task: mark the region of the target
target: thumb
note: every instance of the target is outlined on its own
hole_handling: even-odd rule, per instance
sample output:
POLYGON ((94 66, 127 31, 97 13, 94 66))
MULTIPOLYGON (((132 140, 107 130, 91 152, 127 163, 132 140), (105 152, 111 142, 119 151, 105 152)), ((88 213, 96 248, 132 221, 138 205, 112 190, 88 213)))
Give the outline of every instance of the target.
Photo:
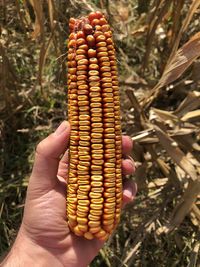
POLYGON ((54 187, 57 182, 57 175, 60 158, 61 155, 66 151, 69 139, 70 133, 70 125, 68 121, 63 121, 60 125, 55 131, 55 132, 50 135, 39 143, 36 149, 36 153, 35 160, 29 184, 29 192, 36 189, 40 191, 46 190, 49 191, 54 187))

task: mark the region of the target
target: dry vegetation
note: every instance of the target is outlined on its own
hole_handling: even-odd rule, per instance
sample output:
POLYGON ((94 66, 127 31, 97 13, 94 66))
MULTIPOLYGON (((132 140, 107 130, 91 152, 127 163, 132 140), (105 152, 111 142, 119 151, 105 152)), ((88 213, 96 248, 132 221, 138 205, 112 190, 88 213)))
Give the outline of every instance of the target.
POLYGON ((200 1, 196 0, 150 0, 118 1, 98 0, 94 1, 62 0, 58 1, 52 0, 45 1, 29 0, 1 0, 0 56, 0 79, 1 83, 0 96, 0 250, 3 255, 14 239, 22 217, 24 200, 36 143, 54 129, 66 116, 66 46, 65 41, 68 34, 68 17, 82 15, 93 9, 100 9, 107 14, 114 31, 120 73, 123 132, 132 136, 135 144, 133 154, 137 167, 134 177, 138 185, 138 193, 135 202, 129 205, 124 212, 117 232, 105 246, 90 266, 186 266, 191 267, 200 266, 200 128, 200 48, 200 1))

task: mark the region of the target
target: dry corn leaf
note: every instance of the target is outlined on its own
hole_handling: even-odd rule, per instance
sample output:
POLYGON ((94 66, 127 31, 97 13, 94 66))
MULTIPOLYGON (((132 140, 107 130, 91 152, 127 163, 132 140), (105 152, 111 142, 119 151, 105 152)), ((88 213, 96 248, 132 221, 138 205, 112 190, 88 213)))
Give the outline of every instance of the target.
POLYGON ((189 92, 186 98, 182 101, 178 107, 174 112, 174 114, 175 114, 179 117, 183 116, 186 113, 190 111, 195 109, 200 106, 200 92, 196 91, 192 91, 194 92, 189 92))
POLYGON ((168 180, 168 178, 158 178, 156 179, 155 179, 151 182, 148 183, 148 187, 149 189, 157 187, 162 187, 167 184, 168 180))
POLYGON ((194 205, 193 203, 192 210, 193 212, 196 217, 199 221, 200 224, 200 210, 195 203, 194 205))
POLYGON ((147 167, 147 163, 146 161, 142 163, 142 165, 137 168, 136 169, 134 176, 135 176, 135 180, 139 189, 139 190, 146 189, 147 187, 147 183, 146 179, 147 169, 148 165, 147 167))
MULTIPOLYGON (((190 143, 196 147, 196 144, 197 146, 197 148, 192 147, 194 148, 192 149, 200 150, 200 146, 198 146, 197 143, 193 143, 196 141, 192 137, 193 134, 198 132, 198 129, 184 128, 180 128, 182 129, 169 130, 168 133, 170 137, 174 137, 173 138, 178 140, 179 142, 182 138, 183 139, 185 140, 182 142, 186 144, 186 140, 189 140, 190 143)), ((136 141, 141 144, 149 144, 158 143, 159 139, 155 136, 150 136, 154 133, 154 129, 148 129, 140 132, 138 132, 132 135, 132 140, 135 141, 136 141)), ((188 147, 187 148, 188 150, 188 147)))
POLYGON ((147 137, 151 135, 154 131, 153 129, 146 129, 146 130, 138 132, 134 134, 133 133, 132 139, 133 141, 137 141, 142 140, 147 137))
POLYGON ((48 8, 50 21, 51 29, 53 29, 54 25, 54 12, 55 8, 54 5, 54 1, 52 0, 48 0, 48 8))
POLYGON ((200 221, 198 220, 192 210, 190 213, 190 219, 194 226, 195 226, 199 227, 200 223, 200 221))
POLYGON ((188 181, 188 179, 187 179, 185 171, 177 165, 176 164, 175 169, 176 175, 179 181, 179 183, 183 184, 182 185, 187 183, 188 181))
POLYGON ((197 198, 197 197, 200 192, 200 181, 198 180, 194 181, 190 181, 190 182, 184 194, 181 198, 179 202, 175 208, 171 217, 170 222, 165 225, 164 225, 157 229, 156 233, 159 235, 163 233, 168 233, 181 224, 185 217, 191 210, 197 198))
POLYGON ((168 85, 179 78, 188 68, 200 55, 200 32, 198 32, 185 44, 177 51, 171 60, 166 66, 161 78, 157 84, 150 92, 148 96, 144 99, 143 106, 149 106, 151 103, 159 93, 161 88, 168 85))
POLYGON ((178 177, 177 176, 173 169, 171 168, 170 167, 165 161, 160 158, 156 158, 158 159, 156 161, 160 169, 165 176, 168 177, 175 186, 178 187, 180 186, 178 177))
POLYGON ((200 32, 198 32, 185 44, 177 51, 172 59, 167 65, 161 78, 154 90, 156 89, 156 90, 171 83, 181 76, 186 69, 192 64, 194 60, 200 56, 200 32))
POLYGON ((171 120, 169 121, 177 122, 178 120, 178 118, 173 113, 168 111, 162 110, 155 108, 151 108, 152 111, 158 116, 160 120, 165 122, 166 121, 171 120))
POLYGON ((121 3, 121 0, 119 3, 119 6, 117 6, 117 10, 121 21, 123 21, 123 22, 128 20, 129 16, 129 10, 128 6, 121 3))
POLYGON ((150 53, 152 46, 153 40, 158 26, 162 21, 168 10, 173 0, 163 1, 163 0, 158 2, 158 6, 157 7, 151 16, 152 16, 150 20, 149 21, 149 28, 147 32, 147 41, 146 50, 143 62, 143 68, 145 69, 147 65, 149 58, 150 53))
POLYGON ((180 201, 176 207, 173 213, 172 218, 170 221, 170 225, 175 227, 179 225, 183 221, 184 217, 188 214, 196 200, 197 197, 200 192, 200 181, 198 180, 194 181, 191 181, 188 186, 188 187, 185 192, 180 201))
POLYGON ((164 0, 160 0, 162 1, 154 1, 153 9, 152 12, 150 12, 148 17, 147 20, 149 24, 149 32, 151 32, 153 27, 154 27, 154 23, 155 25, 157 18, 158 20, 159 13, 163 6, 164 2, 164 0))
POLYGON ((146 31, 148 27, 148 25, 145 25, 131 32, 131 34, 134 38, 138 38, 142 36, 143 36, 146 31))
POLYGON ((174 131, 170 131, 168 132, 171 137, 178 143, 179 143, 179 146, 189 152, 193 153, 194 150, 199 151, 200 151, 200 147, 197 142, 197 138, 196 137, 200 129, 199 130, 197 126, 196 128, 192 126, 192 127, 188 129, 189 128, 182 128, 174 131))
POLYGON ((170 64, 174 57, 179 46, 180 41, 183 34, 187 29, 188 26, 196 11, 200 4, 200 0, 193 0, 188 11, 184 21, 183 21, 181 29, 180 29, 175 41, 173 45, 173 47, 168 61, 166 66, 170 64))
POLYGON ((27 3, 27 1, 23 1, 24 11, 25 12, 24 15, 24 20, 26 24, 28 27, 28 28, 32 28, 31 24, 32 24, 30 15, 27 3))
POLYGON ((169 130, 170 137, 171 136, 175 137, 182 136, 187 136, 192 134, 196 132, 196 131, 195 129, 187 128, 182 128, 178 129, 172 130, 171 131, 169 130))
POLYGON ((185 247, 184 238, 182 235, 176 232, 174 236, 174 242, 175 240, 177 247, 178 245, 179 250, 181 250, 185 247))
MULTIPOLYGON (((142 145, 149 144, 153 144, 158 143, 158 138, 157 137, 153 138, 155 137, 145 137, 147 138, 137 139, 137 142, 142 145)), ((134 138, 131 139, 134 141, 134 138)))
POLYGON ((192 75, 191 77, 194 82, 194 83, 198 84, 200 81, 200 74, 199 76, 200 70, 200 59, 198 59, 194 62, 192 70, 192 75))
POLYGON ((35 39, 44 33, 44 28, 43 21, 44 23, 43 8, 43 1, 34 0, 30 0, 30 2, 33 8, 35 15, 36 19, 35 20, 34 30, 32 34, 32 38, 35 39))
POLYGON ((155 125, 153 126, 162 146, 164 147, 166 151, 177 165, 179 165, 193 180, 197 180, 198 179, 196 171, 194 167, 182 151, 177 145, 176 142, 163 131, 157 126, 155 125))
POLYGON ((195 267, 199 266, 198 259, 199 257, 200 243, 198 240, 196 243, 195 241, 194 248, 193 246, 190 258, 189 263, 187 266, 188 267, 195 267))
POLYGON ((134 108, 135 121, 136 121, 138 125, 139 123, 139 126, 143 125, 144 127, 146 124, 146 117, 134 93, 134 91, 129 89, 130 90, 126 90, 126 93, 131 103, 134 108))
POLYGON ((188 152, 187 155, 187 157, 193 166, 195 166, 196 169, 198 174, 200 175, 200 161, 192 154, 194 153, 188 152))
POLYGON ((166 23, 170 20, 172 21, 172 25, 169 29, 167 33, 168 40, 169 44, 169 48, 170 47, 173 49, 175 41, 177 40, 178 33, 180 32, 180 28, 182 23, 181 18, 183 7, 185 1, 183 0, 175 0, 173 3, 173 8, 172 12, 169 12, 169 16, 165 18, 166 23))
POLYGON ((180 119, 183 121, 191 121, 192 119, 192 121, 196 120, 194 121, 198 120, 199 122, 200 114, 200 109, 199 109, 197 110, 196 110, 189 112, 186 114, 180 119))
MULTIPOLYGON (((176 135, 178 136, 174 136, 174 139, 183 147, 188 151, 192 152, 194 150, 200 151, 200 147, 197 142, 195 135, 190 135, 180 136, 176 135)), ((194 130, 193 132, 195 132, 194 130)))

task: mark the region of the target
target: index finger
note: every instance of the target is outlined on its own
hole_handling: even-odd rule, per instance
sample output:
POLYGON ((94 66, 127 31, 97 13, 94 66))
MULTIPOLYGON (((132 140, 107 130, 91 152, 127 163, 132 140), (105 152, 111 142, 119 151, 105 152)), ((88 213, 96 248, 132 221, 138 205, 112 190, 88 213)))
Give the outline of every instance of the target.
POLYGON ((130 155, 133 148, 133 142, 130 136, 124 135, 126 136, 122 136, 122 154, 128 156, 126 155, 130 155))

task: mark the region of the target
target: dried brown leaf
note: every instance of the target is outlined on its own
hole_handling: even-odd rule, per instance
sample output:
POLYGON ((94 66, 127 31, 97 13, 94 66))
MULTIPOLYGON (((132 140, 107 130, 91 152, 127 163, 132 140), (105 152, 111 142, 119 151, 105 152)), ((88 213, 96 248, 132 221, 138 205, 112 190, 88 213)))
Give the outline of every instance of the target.
POLYGON ((200 222, 195 215, 193 211, 193 209, 190 213, 190 219, 194 226, 195 226, 199 227, 200 223, 200 222))
POLYGON ((158 179, 154 179, 153 181, 148 183, 148 188, 152 188, 151 189, 156 187, 159 188, 157 187, 162 187, 168 183, 168 178, 156 178, 158 179))
POLYGON ((193 180, 197 180, 198 178, 196 171, 194 167, 182 151, 177 145, 174 140, 170 137, 163 131, 157 126, 155 124, 154 127, 156 134, 158 137, 162 146, 164 147, 166 151, 175 163, 181 167, 193 180))
POLYGON ((129 89, 130 90, 126 90, 126 93, 131 103, 134 108, 134 115, 136 124, 140 130, 140 127, 142 130, 142 125, 145 129, 146 128, 148 127, 144 127, 146 124, 146 117, 134 93, 134 91, 129 89))
POLYGON ((121 21, 123 21, 123 22, 128 20, 129 16, 129 10, 128 6, 124 4, 120 1, 118 5, 117 6, 117 11, 121 21))
POLYGON ((135 180, 139 189, 139 190, 146 189, 147 187, 146 175, 147 173, 147 163, 146 161, 142 163, 142 165, 137 168, 136 167, 136 171, 134 175, 135 176, 135 180))
POLYGON ((188 186, 184 194, 175 208, 172 215, 169 223, 159 228, 158 227, 157 234, 166 233, 170 232, 171 231, 176 227, 180 225, 184 219, 186 215, 188 215, 192 208, 196 200, 198 195, 200 192, 200 181, 198 180, 194 181, 191 181, 188 186))
POLYGON ((54 1, 52 0, 48 0, 48 6, 49 14, 51 29, 55 28, 54 27, 54 9, 55 9, 54 5, 54 1))
POLYGON ((200 0, 193 0, 191 6, 190 4, 190 9, 188 10, 187 15, 184 21, 183 21, 181 29, 180 29, 175 41, 173 45, 173 47, 167 64, 168 66, 173 59, 179 46, 180 41, 183 34, 187 29, 188 26, 196 11, 200 4, 200 0))
POLYGON ((193 92, 189 92, 186 98, 185 98, 174 112, 174 114, 175 114, 179 117, 183 116, 186 113, 190 111, 195 109, 200 106, 200 92, 194 91, 193 92))
POLYGON ((26 31, 26 28, 24 16, 23 17, 22 13, 20 9, 20 5, 19 1, 15 0, 15 4, 16 8, 20 21, 22 27, 24 32, 26 31))
POLYGON ((171 83, 181 76, 186 69, 194 62, 194 60, 200 56, 200 32, 196 34, 185 44, 177 51, 172 59, 166 67, 162 76, 159 82, 156 86, 154 90, 156 89, 156 90, 171 83))
POLYGON ((170 136, 176 137, 181 136, 187 136, 187 138, 189 134, 190 135, 196 132, 196 130, 191 128, 182 128, 178 129, 175 129, 171 131, 169 131, 170 136))
POLYGON ((46 44, 44 39, 40 50, 39 64, 38 79, 39 84, 42 86, 42 76, 43 70, 45 63, 48 53, 51 43, 52 42, 55 28, 54 26, 54 30, 53 28, 50 36, 47 42, 47 44, 46 44))
POLYGON ((131 32, 131 35, 135 38, 137 38, 143 36, 146 31, 148 27, 149 26, 145 25, 131 32))
POLYGON ((175 186, 178 187, 180 186, 179 180, 176 174, 165 161, 160 158, 157 158, 156 161, 160 169, 165 176, 168 177, 175 186))
MULTIPOLYGON (((156 137, 144 137, 141 139, 137 139, 137 142, 142 145, 154 144, 158 143, 158 138, 156 137)), ((134 142, 134 137, 132 139, 134 142)))
POLYGON ((169 30, 170 32, 170 35, 168 31, 168 33, 170 46, 171 48, 174 47, 174 44, 177 39, 178 33, 180 32, 181 22, 181 15, 185 0, 174 0, 173 5, 172 15, 170 14, 172 17, 172 26, 169 30))
POLYGON ((200 210, 197 206, 196 204, 193 204, 192 210, 195 215, 199 221, 200 224, 200 210))
POLYGON ((197 110, 195 110, 187 113, 180 119, 183 121, 190 121, 193 120, 191 121, 198 120, 199 122, 200 114, 200 109, 197 110))
POLYGON ((197 197, 200 192, 200 181, 198 180, 197 180, 189 183, 188 187, 185 192, 183 196, 178 204, 175 209, 173 213, 172 218, 170 221, 171 226, 177 226, 183 221, 184 217, 188 214, 196 200, 197 197))
MULTIPOLYGON (((195 151, 200 151, 200 146, 199 146, 195 137, 196 136, 191 134, 189 135, 178 135, 174 136, 174 139, 184 148, 188 151, 193 152, 191 151, 197 150, 195 151)), ((195 133, 195 131, 192 132, 195 133)))
POLYGON ((138 132, 132 136, 132 140, 135 141, 142 140, 147 137, 151 135, 154 131, 153 129, 146 129, 146 130, 138 132))
POLYGON ((149 94, 144 100, 143 106, 149 106, 155 98, 159 93, 161 88, 168 85, 177 79, 183 74, 185 70, 187 70, 194 61, 195 60, 200 56, 200 32, 199 32, 194 35, 194 36, 190 38, 190 40, 179 49, 171 60, 166 66, 161 78, 155 87, 151 90, 149 94))
POLYGON ((30 0, 30 2, 34 10, 35 16, 36 17, 35 21, 34 30, 32 34, 32 38, 35 39, 39 37, 41 34, 42 36, 44 32, 44 28, 43 21, 44 23, 43 8, 43 0, 42 1, 34 0, 30 0))
POLYGON ((143 62, 143 68, 145 69, 147 65, 150 53, 150 52, 155 34, 156 30, 158 26, 161 22, 163 19, 163 18, 167 12, 173 0, 163 1, 164 0, 160 1, 158 8, 156 9, 155 10, 154 16, 152 16, 152 20, 149 25, 149 29, 147 33, 147 41, 146 50, 143 62))
POLYGON ((151 110, 159 117, 161 121, 172 121, 177 122, 178 120, 178 119, 172 112, 158 109, 156 108, 152 108, 151 110))
POLYGON ((200 249, 200 243, 198 240, 196 243, 195 241, 194 248, 193 246, 192 250, 189 263, 187 266, 188 267, 195 267, 199 266, 198 262, 198 258, 200 249))

